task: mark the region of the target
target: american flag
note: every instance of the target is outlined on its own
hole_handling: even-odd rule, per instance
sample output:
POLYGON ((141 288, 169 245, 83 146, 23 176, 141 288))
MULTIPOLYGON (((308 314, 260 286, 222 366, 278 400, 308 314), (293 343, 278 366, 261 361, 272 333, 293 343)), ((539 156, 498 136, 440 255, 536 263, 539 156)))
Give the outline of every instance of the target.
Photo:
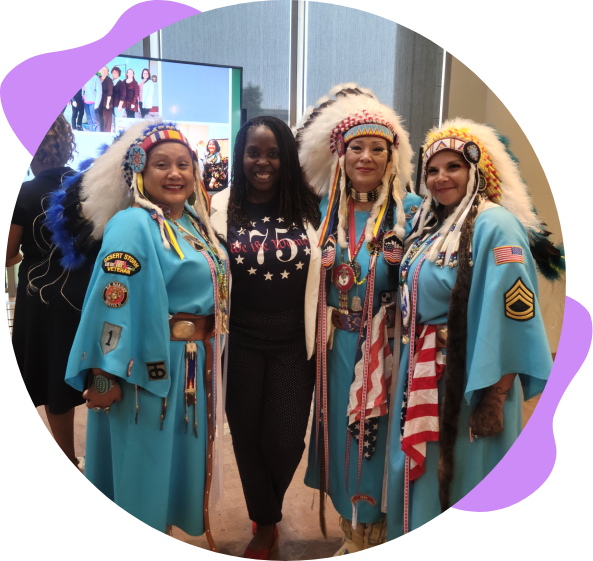
POLYGON ((524 263, 523 254, 523 249, 519 246, 503 246, 494 248, 494 253, 495 257, 496 265, 500 265, 506 263, 513 262, 524 263))
MULTIPOLYGON (((386 308, 382 306, 379 311, 372 319, 372 337, 369 360, 366 407, 365 419, 382 416, 388 413, 387 404, 388 386, 391 375, 391 364, 392 356, 388 341, 386 322, 386 308)), ((349 401, 347 412, 349 425, 361 419, 362 388, 363 384, 365 357, 365 345, 361 344, 363 351, 361 359, 355 366, 355 379, 351 385, 349 401)))
POLYGON ((421 330, 416 344, 415 363, 412 379, 408 380, 407 395, 407 407, 401 443, 401 449, 411 459, 410 466, 410 480, 418 479, 425 471, 424 463, 426 456, 426 442, 439 440, 438 392, 437 384, 442 374, 443 368, 443 359, 441 350, 436 350, 436 325, 424 325, 421 330))

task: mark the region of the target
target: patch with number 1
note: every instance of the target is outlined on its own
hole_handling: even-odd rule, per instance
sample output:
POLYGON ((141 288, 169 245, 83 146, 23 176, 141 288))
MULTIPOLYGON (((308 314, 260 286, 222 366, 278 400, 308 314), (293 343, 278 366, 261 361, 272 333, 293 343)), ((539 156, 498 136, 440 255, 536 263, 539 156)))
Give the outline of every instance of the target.
POLYGON ((112 324, 107 322, 104 322, 101 338, 101 346, 102 354, 105 355, 112 351, 116 349, 119 343, 121 336, 122 331, 122 327, 117 325, 112 324))

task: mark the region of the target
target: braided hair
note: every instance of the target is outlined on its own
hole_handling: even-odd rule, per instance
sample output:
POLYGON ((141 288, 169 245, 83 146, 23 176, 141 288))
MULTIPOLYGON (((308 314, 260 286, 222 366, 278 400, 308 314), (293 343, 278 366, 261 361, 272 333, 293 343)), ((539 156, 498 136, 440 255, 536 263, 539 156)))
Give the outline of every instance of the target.
POLYGON ((272 131, 278 144, 280 156, 280 184, 279 188, 280 202, 280 212, 288 224, 301 224, 306 221, 317 229, 321 220, 321 214, 319 208, 320 199, 309 188, 305 180, 299 161, 296 142, 288 125, 279 119, 271 116, 258 116, 248 121, 242 126, 237 135, 234 148, 232 174, 228 212, 229 223, 237 227, 250 228, 250 221, 246 208, 248 184, 244 169, 243 160, 249 130, 261 126, 266 127, 272 131))
POLYGON ((70 125, 64 116, 61 113, 51 126, 41 143, 34 156, 40 164, 55 168, 64 166, 68 161, 72 160, 76 151, 76 146, 73 133, 70 125))

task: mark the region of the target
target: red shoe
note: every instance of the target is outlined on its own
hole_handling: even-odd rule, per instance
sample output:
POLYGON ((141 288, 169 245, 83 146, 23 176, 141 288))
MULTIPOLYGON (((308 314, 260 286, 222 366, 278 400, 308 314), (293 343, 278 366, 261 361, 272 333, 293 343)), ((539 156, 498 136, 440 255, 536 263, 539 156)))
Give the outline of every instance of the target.
MULTIPOLYGON (((255 559, 265 561, 269 559, 270 551, 273 545, 278 537, 278 532, 277 525, 274 525, 274 530, 272 539, 270 544, 268 548, 263 550, 253 550, 248 547, 246 549, 243 557, 249 559, 255 559)), ((254 521, 251 526, 254 530, 254 535, 257 527, 256 523, 254 521)))

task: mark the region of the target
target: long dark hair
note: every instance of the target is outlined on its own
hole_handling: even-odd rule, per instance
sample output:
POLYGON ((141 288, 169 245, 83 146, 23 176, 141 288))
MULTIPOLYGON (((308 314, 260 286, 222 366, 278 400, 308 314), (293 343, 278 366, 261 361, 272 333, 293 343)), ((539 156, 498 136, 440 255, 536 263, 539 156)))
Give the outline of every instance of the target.
POLYGON ((211 155, 209 150, 209 146, 212 142, 215 146, 215 150, 214 154, 218 153, 221 149, 219 144, 217 140, 215 139, 211 139, 207 142, 206 147, 206 156, 211 155))
POLYGON ((280 186, 279 190, 280 202, 280 214, 285 219, 287 224, 302 224, 305 220, 317 229, 320 223, 321 215, 319 208, 320 199, 308 187, 300 166, 295 138, 287 124, 279 119, 271 116, 258 116, 248 121, 242 126, 237 135, 234 148, 232 175, 228 211, 228 223, 240 227, 249 228, 251 223, 246 210, 246 197, 248 184, 243 165, 243 159, 248 131, 252 128, 264 126, 270 129, 274 135, 278 144, 280 156, 280 186))

